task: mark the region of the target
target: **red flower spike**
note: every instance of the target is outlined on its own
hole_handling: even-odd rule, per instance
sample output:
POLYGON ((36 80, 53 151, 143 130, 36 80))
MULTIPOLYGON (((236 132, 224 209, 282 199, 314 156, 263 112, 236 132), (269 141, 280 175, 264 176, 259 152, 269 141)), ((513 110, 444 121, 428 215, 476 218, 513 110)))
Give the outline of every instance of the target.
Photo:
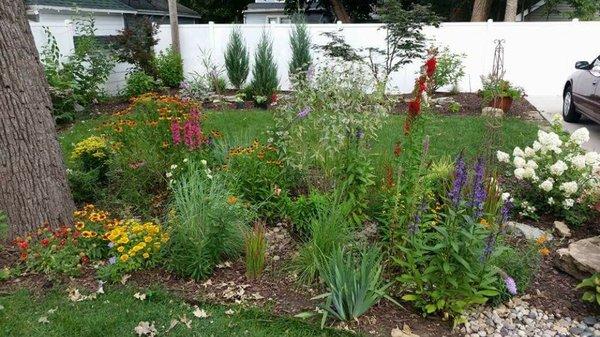
POLYGON ((426 73, 428 77, 432 77, 435 72, 437 65, 437 61, 434 56, 433 58, 428 59, 425 65, 426 65, 426 73))

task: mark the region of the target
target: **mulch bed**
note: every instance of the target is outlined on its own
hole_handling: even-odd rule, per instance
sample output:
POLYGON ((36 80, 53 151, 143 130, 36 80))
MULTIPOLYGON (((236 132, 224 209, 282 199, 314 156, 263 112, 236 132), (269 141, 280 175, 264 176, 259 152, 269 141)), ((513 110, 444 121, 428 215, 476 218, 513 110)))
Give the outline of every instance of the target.
MULTIPOLYGON (((439 104, 435 109, 437 113, 444 115, 475 116, 480 116, 483 107, 487 106, 480 95, 476 93, 458 93, 454 94, 448 93, 435 93, 432 98, 448 97, 459 103, 461 107, 460 111, 456 113, 451 111, 448 104, 439 104)), ((531 118, 530 113, 538 110, 524 98, 518 101, 514 101, 511 108, 506 115, 508 116, 515 117, 531 118)), ((397 113, 405 113, 408 109, 408 102, 413 96, 406 94, 408 95, 401 95, 399 101, 396 106, 394 111, 397 113)))

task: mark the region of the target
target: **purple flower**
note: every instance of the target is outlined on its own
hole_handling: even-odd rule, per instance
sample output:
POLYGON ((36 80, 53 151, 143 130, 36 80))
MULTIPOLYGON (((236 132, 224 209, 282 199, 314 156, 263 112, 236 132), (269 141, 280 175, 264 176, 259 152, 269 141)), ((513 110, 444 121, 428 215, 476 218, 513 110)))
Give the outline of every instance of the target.
POLYGON ((467 178, 467 173, 464 159, 462 154, 460 154, 456 161, 455 167, 454 180, 452 188, 449 194, 449 197, 454 205, 455 206, 459 205, 462 190, 466 182, 467 178))
POLYGON ((305 108, 298 112, 297 117, 303 119, 301 118, 305 118, 310 113, 312 109, 309 107, 305 107, 305 108))
POLYGON ((510 214, 511 210, 512 212, 513 205, 510 199, 509 199, 505 201, 501 209, 501 213, 502 221, 503 224, 507 222, 509 218, 510 214))
POLYGON ((496 235, 492 234, 490 234, 485 240, 485 244, 482 256, 481 258, 482 262, 487 260, 493 252, 496 240, 496 235))
POLYGON ((508 292, 512 295, 517 295, 517 288, 516 283, 512 277, 508 276, 507 275, 504 279, 505 285, 508 292))
POLYGON ((364 133, 361 129, 357 129, 356 134, 356 138, 360 140, 361 139, 364 137, 364 133))
POLYGON ((107 246, 110 248, 113 248, 114 247, 114 243, 113 242, 109 242, 107 246))
POLYGON ((114 256, 112 257, 110 257, 108 261, 109 264, 112 265, 116 263, 116 257, 114 256))
POLYGON ((474 215, 475 219, 479 219, 483 213, 483 208, 485 200, 487 196, 486 190, 484 184, 485 166, 482 158, 479 158, 475 165, 475 175, 473 181, 473 186, 472 205, 474 208, 474 215))
POLYGON ((306 74, 306 79, 309 81, 311 81, 314 75, 315 69, 314 71, 314 67, 311 63, 308 68, 306 74))

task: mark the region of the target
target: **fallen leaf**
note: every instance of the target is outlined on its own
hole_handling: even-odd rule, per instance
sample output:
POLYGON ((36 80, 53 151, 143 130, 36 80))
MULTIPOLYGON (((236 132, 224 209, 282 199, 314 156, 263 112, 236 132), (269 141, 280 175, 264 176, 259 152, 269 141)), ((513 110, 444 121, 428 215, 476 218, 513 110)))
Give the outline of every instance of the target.
POLYGON ((56 308, 50 309, 48 310, 48 314, 53 314, 57 311, 58 307, 54 307, 56 308))
POLYGON ((254 294, 253 292, 252 297, 256 300, 264 299, 264 297, 257 292, 255 293, 254 294))
POLYGON ((209 315, 204 309, 200 309, 200 308, 196 306, 194 312, 193 310, 193 315, 198 318, 205 318, 209 317, 209 315))
POLYGON ((204 288, 208 287, 208 286, 213 284, 211 279, 208 279, 206 282, 202 283, 202 286, 206 287, 204 288))
POLYGON ((179 320, 182 324, 186 325, 187 328, 190 329, 192 328, 191 323, 192 325, 192 321, 190 319, 189 320, 185 314, 183 316, 179 317, 179 320))
POLYGON ((146 299, 146 295, 147 294, 143 293, 144 294, 137 292, 132 296, 135 296, 133 297, 142 301, 144 301, 146 299))
POLYGON ((128 280, 131 276, 130 274, 126 274, 122 276, 121 281, 120 281, 122 285, 125 285, 128 280))
POLYGON ((149 322, 143 321, 142 320, 134 329, 135 333, 139 336, 143 336, 143 335, 151 337, 154 337, 157 333, 157 331, 154 325, 154 321, 151 325, 149 322))
POLYGON ((105 293, 103 287, 104 283, 103 281, 99 281, 99 287, 97 291, 96 290, 96 294, 103 294, 105 293))
POLYGON ((47 317, 46 316, 42 316, 38 319, 38 323, 46 324, 50 323, 47 317))
POLYGON ((72 288, 68 290, 69 292, 68 297, 71 301, 78 302, 88 300, 92 300, 96 299, 96 293, 94 293, 90 295, 82 295, 77 288, 72 288))
POLYGON ((231 309, 228 310, 224 312, 226 315, 231 315, 235 314, 235 311, 231 309))

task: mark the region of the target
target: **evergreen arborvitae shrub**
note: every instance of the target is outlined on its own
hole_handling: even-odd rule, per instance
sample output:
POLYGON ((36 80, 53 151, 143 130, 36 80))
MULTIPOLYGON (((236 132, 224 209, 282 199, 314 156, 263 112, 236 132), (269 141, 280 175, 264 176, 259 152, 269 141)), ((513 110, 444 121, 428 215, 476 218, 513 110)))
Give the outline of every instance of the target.
POLYGON ((290 44, 292 52, 292 58, 289 64, 289 70, 290 78, 294 78, 296 76, 303 76, 297 74, 299 73, 307 71, 312 61, 310 50, 311 44, 309 31, 305 23, 301 21, 297 21, 290 35, 290 44))
POLYGON ((246 47, 240 30, 236 27, 231 33, 225 54, 225 65, 228 77, 231 83, 236 89, 240 89, 244 84, 249 73, 249 54, 246 47))
POLYGON ((264 31, 255 54, 255 60, 253 70, 253 78, 251 83, 252 93, 256 96, 263 96, 268 99, 274 94, 278 87, 277 67, 273 57, 272 42, 266 33, 264 31))

